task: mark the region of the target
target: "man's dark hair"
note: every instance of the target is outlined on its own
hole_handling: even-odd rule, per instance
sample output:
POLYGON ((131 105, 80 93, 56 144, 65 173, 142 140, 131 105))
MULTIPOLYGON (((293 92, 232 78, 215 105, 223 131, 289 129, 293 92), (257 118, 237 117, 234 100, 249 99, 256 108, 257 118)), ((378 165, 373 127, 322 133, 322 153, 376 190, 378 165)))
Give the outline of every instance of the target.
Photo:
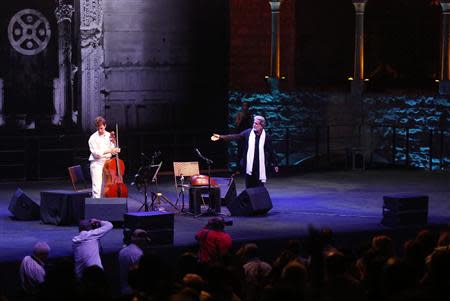
POLYGON ((82 231, 88 231, 92 230, 92 226, 89 220, 81 220, 79 223, 79 229, 80 233, 82 231))
POLYGON ((100 126, 101 125, 106 125, 106 121, 103 117, 99 116, 95 118, 95 123, 96 127, 100 126))
POLYGON ((212 230, 216 230, 221 231, 219 230, 224 230, 225 224, 223 218, 219 217, 215 217, 210 219, 209 219, 207 224, 206 226, 207 228, 212 230))
POLYGON ((81 220, 79 223, 79 231, 89 231, 100 227, 100 223, 98 221, 88 220, 81 220))

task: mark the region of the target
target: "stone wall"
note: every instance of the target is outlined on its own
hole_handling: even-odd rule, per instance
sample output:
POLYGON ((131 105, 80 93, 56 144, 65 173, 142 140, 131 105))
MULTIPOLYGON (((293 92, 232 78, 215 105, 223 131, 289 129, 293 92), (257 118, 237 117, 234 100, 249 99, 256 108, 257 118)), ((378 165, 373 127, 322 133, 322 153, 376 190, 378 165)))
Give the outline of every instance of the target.
POLYGON ((366 96, 364 100, 367 122, 373 125, 372 138, 379 146, 380 154, 394 157, 396 163, 421 168, 426 168, 436 170, 449 168, 450 158, 449 140, 450 130, 450 102, 448 98, 443 96, 366 96), (395 150, 391 150, 393 142, 395 150))
POLYGON ((119 122, 125 129, 162 129, 188 125, 194 127, 202 121, 204 116, 210 116, 215 122, 222 120, 225 125, 223 111, 226 107, 226 67, 225 62, 227 41, 224 37, 227 25, 226 4, 218 0, 209 1, 203 0, 188 1, 182 0, 104 0, 104 65, 105 80, 104 84, 107 94, 104 98, 106 119, 115 122, 119 122), (216 103, 222 114, 212 110, 200 111, 200 109, 211 102, 216 103))
MULTIPOLYGON (((330 93, 297 92, 264 94, 233 91, 229 93, 229 116, 228 123, 231 132, 234 127, 235 117, 240 108, 241 101, 249 102, 253 114, 263 115, 267 120, 269 132, 273 135, 279 159, 283 165, 299 165, 306 160, 314 158, 318 155, 321 159, 345 161, 353 149, 360 148, 365 152, 366 160, 373 164, 392 164, 423 168, 430 168, 431 158, 431 169, 448 169, 450 161, 450 127, 450 102, 447 98, 436 96, 402 96, 366 95, 361 103, 354 100, 346 94, 330 93)), ((232 144, 229 151, 232 166, 236 166, 236 146, 232 144)), ((332 164, 337 162, 327 162, 332 164)))

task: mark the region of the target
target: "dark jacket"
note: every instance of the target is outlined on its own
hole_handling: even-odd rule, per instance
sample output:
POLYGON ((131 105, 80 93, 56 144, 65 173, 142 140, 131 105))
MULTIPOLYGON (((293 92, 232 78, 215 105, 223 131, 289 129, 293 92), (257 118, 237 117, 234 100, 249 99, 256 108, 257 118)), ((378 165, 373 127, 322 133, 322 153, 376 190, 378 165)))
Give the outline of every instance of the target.
MULTIPOLYGON (((248 144, 250 134, 252 130, 252 128, 245 130, 238 134, 220 135, 221 138, 226 141, 236 140, 240 140, 245 141, 243 148, 243 155, 240 162, 242 168, 245 173, 247 161, 246 163, 247 158, 248 144)), ((273 149, 272 141, 271 137, 266 130, 265 145, 264 143, 265 162, 267 171, 269 171, 268 167, 273 167, 278 166, 276 155, 273 149)))

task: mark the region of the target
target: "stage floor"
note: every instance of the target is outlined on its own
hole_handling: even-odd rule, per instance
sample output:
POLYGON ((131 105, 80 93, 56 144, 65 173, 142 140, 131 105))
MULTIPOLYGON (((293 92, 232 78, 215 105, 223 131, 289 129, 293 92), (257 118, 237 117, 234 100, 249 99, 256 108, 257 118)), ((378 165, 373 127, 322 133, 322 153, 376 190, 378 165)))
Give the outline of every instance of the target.
MULTIPOLYGON (((308 225, 319 227, 331 227, 337 236, 359 233, 374 233, 393 230, 380 224, 382 213, 382 195, 396 193, 414 193, 429 195, 429 225, 442 225, 450 222, 450 174, 433 172, 404 170, 372 170, 363 172, 354 172, 348 171, 299 173, 271 178, 266 186, 272 198, 274 208, 266 216, 250 217, 230 217, 235 224, 226 228, 236 242, 275 240, 307 236, 308 225)), ((51 257, 68 256, 72 255, 71 238, 78 233, 76 226, 62 226, 46 225, 38 221, 17 221, 10 218, 8 203, 18 186, 33 199, 39 201, 41 190, 54 189, 72 189, 68 182, 46 182, 30 183, 0 183, 0 262, 19 260, 30 251, 36 241, 47 241, 52 248, 51 257)), ((190 216, 175 215, 174 247, 195 246, 194 234, 207 223, 208 217, 195 218, 190 216)), ((116 253, 122 246, 122 229, 115 229, 101 240, 103 249, 105 253, 116 253)), ((175 190, 172 177, 161 179, 160 191, 171 199, 175 200, 175 190)), ((130 193, 129 204, 130 211, 136 211, 144 197, 135 188, 129 186, 130 193)), ((237 177, 237 192, 241 192, 244 188, 243 179, 237 177)), ((223 214, 228 212, 226 208, 222 207, 223 214)), ((394 231, 404 232, 403 228, 394 231)))

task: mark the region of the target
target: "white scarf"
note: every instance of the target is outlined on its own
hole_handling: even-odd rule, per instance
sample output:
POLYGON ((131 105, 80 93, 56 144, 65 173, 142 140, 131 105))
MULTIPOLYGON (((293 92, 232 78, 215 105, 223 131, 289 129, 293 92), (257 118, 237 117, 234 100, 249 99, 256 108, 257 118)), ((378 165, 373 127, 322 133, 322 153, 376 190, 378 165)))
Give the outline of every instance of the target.
MULTIPOLYGON (((266 182, 266 177, 265 158, 264 147, 266 134, 263 128, 259 141, 259 180, 264 183, 266 182)), ((255 137, 256 135, 253 129, 252 129, 249 136, 248 145, 247 157, 246 170, 246 174, 252 175, 252 171, 254 158, 255 148, 255 137)))

